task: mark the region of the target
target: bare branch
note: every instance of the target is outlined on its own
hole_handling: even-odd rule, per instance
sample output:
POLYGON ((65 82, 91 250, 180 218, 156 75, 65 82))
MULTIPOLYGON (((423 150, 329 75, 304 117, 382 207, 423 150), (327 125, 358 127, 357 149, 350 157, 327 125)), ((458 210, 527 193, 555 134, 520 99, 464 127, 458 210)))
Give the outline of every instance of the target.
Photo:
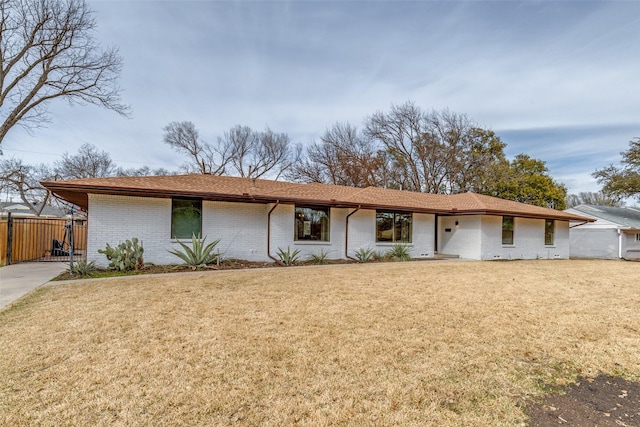
POLYGON ((120 88, 116 85, 123 65, 116 48, 102 50, 93 39, 92 31, 95 27, 93 13, 83 0, 0 0, 0 104, 3 108, 1 113, 0 144, 11 128, 18 125, 30 130, 47 122, 46 105, 53 99, 62 98, 73 104, 94 104, 114 111, 124 116, 128 115, 129 107, 120 102, 120 88))

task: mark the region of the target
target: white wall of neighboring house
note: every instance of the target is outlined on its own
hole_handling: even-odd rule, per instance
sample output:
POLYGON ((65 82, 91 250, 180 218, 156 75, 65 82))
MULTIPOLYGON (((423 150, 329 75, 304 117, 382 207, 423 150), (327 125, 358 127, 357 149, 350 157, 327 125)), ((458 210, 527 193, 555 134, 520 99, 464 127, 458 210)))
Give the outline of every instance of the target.
POLYGON ((580 224, 574 224, 570 231, 570 246, 571 257, 582 258, 613 259, 625 258, 629 259, 634 258, 640 258, 640 242, 636 241, 636 234, 634 231, 624 230, 624 227, 611 221, 595 217, 584 212, 572 209, 567 209, 566 212, 593 218, 595 222, 580 224))
POLYGON ((634 231, 623 232, 623 258, 628 259, 640 259, 640 241, 637 240, 636 235, 640 233, 640 231, 634 231))
POLYGON ((571 229, 570 234, 570 256, 577 258, 619 259, 619 238, 617 229, 612 227, 608 228, 582 228, 582 226, 571 229))

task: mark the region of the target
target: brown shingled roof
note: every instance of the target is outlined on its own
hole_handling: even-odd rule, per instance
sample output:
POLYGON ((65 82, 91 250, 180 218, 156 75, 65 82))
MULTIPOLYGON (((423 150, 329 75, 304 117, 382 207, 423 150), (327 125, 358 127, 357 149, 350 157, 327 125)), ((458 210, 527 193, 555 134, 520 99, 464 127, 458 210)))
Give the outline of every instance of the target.
POLYGON ((196 174, 184 175, 132 177, 114 177, 42 182, 44 186, 60 197, 86 209, 88 205, 88 194, 102 194, 168 198, 177 196, 202 198, 206 200, 231 201, 254 203, 270 203, 278 201, 282 203, 302 203, 344 207, 354 207, 403 210, 417 212, 427 212, 443 214, 488 214, 571 220, 588 220, 582 217, 563 212, 472 193, 449 195, 429 194, 372 187, 362 188, 321 184, 317 183, 305 184, 266 180, 196 174))

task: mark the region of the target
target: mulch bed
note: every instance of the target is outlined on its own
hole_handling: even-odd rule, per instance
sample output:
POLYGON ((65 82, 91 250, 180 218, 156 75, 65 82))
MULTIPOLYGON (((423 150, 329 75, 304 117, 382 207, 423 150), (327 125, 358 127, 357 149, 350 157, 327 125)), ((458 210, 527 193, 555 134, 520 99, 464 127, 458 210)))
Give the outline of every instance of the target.
POLYGON ((632 382, 621 378, 603 375, 593 378, 578 378, 576 383, 548 396, 541 402, 528 406, 526 411, 529 416, 529 426, 534 427, 568 426, 577 427, 588 427, 629 426, 640 427, 640 382, 632 382))

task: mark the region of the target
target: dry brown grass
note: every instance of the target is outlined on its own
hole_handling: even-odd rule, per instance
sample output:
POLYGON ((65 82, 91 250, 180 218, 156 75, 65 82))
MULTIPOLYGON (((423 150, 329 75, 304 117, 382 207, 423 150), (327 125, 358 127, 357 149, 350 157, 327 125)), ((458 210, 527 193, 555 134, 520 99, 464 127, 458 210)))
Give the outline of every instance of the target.
POLYGON ((640 379, 640 263, 605 261, 525 261, 519 262, 416 262, 199 273, 112 279, 63 284, 44 288, 0 314, 0 425, 152 425, 357 425, 509 426, 526 421, 520 404, 544 393, 543 384, 565 385, 578 374, 594 375, 600 372, 640 379))

